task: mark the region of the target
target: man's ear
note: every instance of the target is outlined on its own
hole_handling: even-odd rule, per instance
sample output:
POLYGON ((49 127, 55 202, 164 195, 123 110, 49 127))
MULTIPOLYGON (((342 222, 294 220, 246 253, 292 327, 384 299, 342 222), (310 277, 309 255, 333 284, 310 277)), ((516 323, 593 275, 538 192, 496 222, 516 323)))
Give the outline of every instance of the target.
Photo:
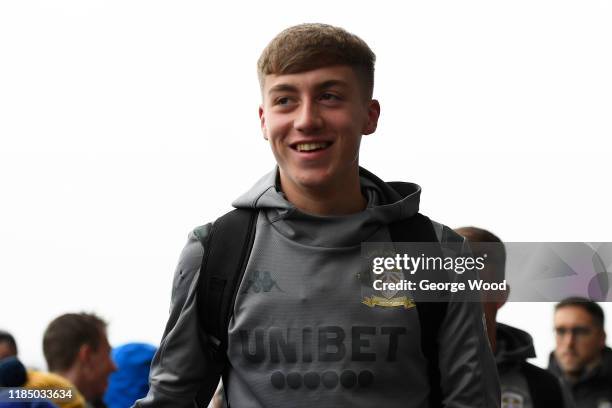
POLYGON ((263 136, 265 140, 268 140, 267 134, 267 130, 265 120, 265 116, 264 111, 263 104, 259 106, 258 115, 259 113, 260 124, 263 136))
POLYGON ((77 362, 81 364, 85 364, 89 359, 93 351, 91 345, 87 344, 82 344, 79 348, 77 355, 77 362))
POLYGON ((374 133, 377 127, 378 120, 380 115, 380 105, 378 101, 373 98, 369 103, 368 101, 367 114, 368 118, 362 130, 362 135, 368 135, 374 133))

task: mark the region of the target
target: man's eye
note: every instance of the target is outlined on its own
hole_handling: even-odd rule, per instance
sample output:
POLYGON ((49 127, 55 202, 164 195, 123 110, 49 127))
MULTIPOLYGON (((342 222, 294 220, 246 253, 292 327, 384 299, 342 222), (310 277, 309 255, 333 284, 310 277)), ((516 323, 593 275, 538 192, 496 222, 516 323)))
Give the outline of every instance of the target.
POLYGON ((321 95, 321 99, 327 101, 333 101, 340 100, 340 99, 337 95, 330 93, 325 93, 321 95))
POLYGON ((576 326, 576 327, 567 328, 563 327, 559 327, 554 329, 557 336, 562 337, 570 333, 574 336, 577 337, 585 337, 591 333, 591 329, 587 327, 580 326, 576 326))
POLYGON ((286 97, 279 97, 281 98, 277 98, 275 102, 276 105, 282 105, 280 106, 288 105, 290 102, 290 98, 286 97))

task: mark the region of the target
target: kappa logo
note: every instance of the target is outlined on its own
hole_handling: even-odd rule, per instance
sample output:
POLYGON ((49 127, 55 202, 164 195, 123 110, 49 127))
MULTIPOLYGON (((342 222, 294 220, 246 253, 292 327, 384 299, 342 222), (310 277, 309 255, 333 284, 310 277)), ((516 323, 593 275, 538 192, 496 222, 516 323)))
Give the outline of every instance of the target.
POLYGON ((245 288, 242 292, 243 294, 251 292, 256 293, 264 292, 266 293, 275 290, 282 292, 282 290, 277 283, 276 280, 272 279, 271 273, 268 271, 253 271, 246 280, 245 288))

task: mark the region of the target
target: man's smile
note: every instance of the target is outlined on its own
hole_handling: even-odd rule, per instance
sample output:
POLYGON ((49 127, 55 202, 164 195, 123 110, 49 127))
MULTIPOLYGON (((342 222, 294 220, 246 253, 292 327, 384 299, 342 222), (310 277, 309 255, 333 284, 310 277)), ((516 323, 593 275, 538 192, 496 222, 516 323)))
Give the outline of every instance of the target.
POLYGON ((294 150, 300 152, 313 152, 323 150, 327 148, 332 145, 332 142, 324 141, 318 142, 299 142, 291 144, 290 147, 294 150))

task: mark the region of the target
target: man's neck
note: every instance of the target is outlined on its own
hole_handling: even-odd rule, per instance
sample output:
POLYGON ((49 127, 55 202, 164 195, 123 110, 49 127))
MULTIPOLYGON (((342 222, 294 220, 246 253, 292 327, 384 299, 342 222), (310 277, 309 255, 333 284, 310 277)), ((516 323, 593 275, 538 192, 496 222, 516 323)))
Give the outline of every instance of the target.
POLYGON ((58 371, 54 373, 63 377, 69 381, 83 396, 88 401, 90 396, 88 392, 89 391, 81 379, 81 375, 79 373, 79 368, 74 365, 72 367, 64 371, 58 371))
POLYGON ((581 370, 577 372, 565 372, 565 378, 571 383, 577 382, 583 378, 588 375, 600 365, 602 360, 601 356, 589 363, 581 370))
POLYGON ((282 189, 287 199, 297 208, 306 213, 323 216, 342 215, 347 215, 363 211, 367 205, 367 201, 361 192, 360 184, 358 176, 345 183, 337 183, 337 185, 328 186, 324 189, 319 188, 315 189, 304 188, 293 183, 284 181, 282 175, 280 179, 282 189))

